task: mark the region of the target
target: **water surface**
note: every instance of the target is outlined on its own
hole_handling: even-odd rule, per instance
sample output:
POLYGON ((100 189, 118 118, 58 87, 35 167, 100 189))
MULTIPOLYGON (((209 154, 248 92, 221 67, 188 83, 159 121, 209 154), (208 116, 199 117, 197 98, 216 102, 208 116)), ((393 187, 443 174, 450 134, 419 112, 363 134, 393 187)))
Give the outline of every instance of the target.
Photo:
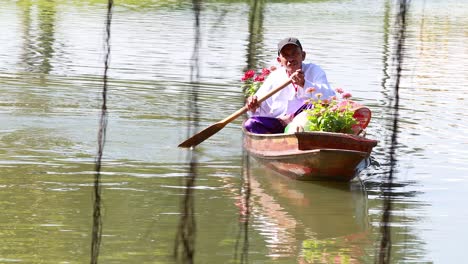
MULTIPOLYGON (((312 1, 268 2, 263 5, 263 18, 252 43, 248 3, 231 1, 204 3, 200 15, 200 43, 197 62, 193 60, 195 42, 194 15, 189 2, 171 1, 117 2, 113 13, 108 97, 109 119, 102 171, 103 235, 99 260, 104 263, 174 263, 172 254, 181 212, 181 203, 185 189, 184 178, 189 175, 189 152, 175 147, 195 131, 187 119, 193 109, 193 96, 197 95, 198 130, 227 117, 243 105, 239 79, 248 66, 260 68, 275 64, 277 41, 286 36, 299 36, 307 53, 306 60, 323 66, 332 85, 350 91, 356 100, 370 107, 374 115, 368 129, 368 137, 379 140, 369 167, 350 184, 308 183, 290 181, 268 171, 253 161, 243 162, 241 119, 237 120, 196 148, 197 180, 195 185, 196 263, 228 263, 240 255, 247 207, 250 211, 248 226, 248 262, 257 263, 373 263, 378 251, 382 213, 382 184, 390 172, 389 155, 395 75, 395 2, 357 0, 353 1, 312 1), (249 204, 245 203, 245 178, 248 174, 251 186, 249 204), (198 79, 192 75, 193 65, 198 65, 198 79)), ((0 68, 0 211, 0 262, 42 263, 80 263, 89 261, 92 229, 94 166, 101 99, 104 52, 105 4, 93 2, 5 1, 1 3, 0 68)), ((454 263, 463 258, 468 213, 465 208, 468 185, 466 158, 468 154, 468 114, 463 110, 467 97, 467 4, 459 1, 429 1, 412 1, 409 15, 400 101, 393 194, 392 229, 393 263, 454 263)))

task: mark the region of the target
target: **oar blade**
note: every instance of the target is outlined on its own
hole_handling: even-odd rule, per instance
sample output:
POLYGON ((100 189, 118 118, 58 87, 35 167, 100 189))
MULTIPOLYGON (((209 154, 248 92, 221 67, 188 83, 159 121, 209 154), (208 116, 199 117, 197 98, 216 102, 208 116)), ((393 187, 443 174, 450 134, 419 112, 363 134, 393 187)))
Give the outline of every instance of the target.
POLYGON ((227 124, 221 123, 215 123, 209 127, 199 132, 183 142, 178 145, 178 147, 184 148, 188 148, 193 147, 201 143, 222 129, 227 124))

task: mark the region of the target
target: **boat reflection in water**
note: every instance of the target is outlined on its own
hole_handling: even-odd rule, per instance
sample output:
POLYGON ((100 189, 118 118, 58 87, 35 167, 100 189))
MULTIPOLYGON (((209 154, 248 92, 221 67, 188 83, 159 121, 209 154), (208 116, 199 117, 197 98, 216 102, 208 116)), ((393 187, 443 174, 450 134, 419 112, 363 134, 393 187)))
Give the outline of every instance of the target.
POLYGON ((342 182, 306 182, 293 180, 253 164, 249 171, 250 189, 250 212, 251 226, 263 236, 268 250, 268 255, 273 258, 290 257, 297 255, 299 263, 314 263, 321 262, 346 263, 358 259, 364 255, 364 246, 367 242, 368 219, 367 196, 366 191, 360 181, 342 182))

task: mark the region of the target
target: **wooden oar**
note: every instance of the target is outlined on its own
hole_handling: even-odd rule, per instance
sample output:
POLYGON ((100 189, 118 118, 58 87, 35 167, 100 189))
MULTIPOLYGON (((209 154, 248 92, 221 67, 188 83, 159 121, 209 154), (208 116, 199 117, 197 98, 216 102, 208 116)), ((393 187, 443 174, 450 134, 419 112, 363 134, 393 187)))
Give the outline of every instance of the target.
MULTIPOLYGON (((210 137, 215 134, 223 128, 229 123, 236 119, 238 117, 247 112, 248 110, 246 106, 243 107, 224 119, 216 123, 194 135, 188 139, 178 145, 178 147, 187 148, 193 147, 201 143, 210 137)), ((288 80, 276 88, 272 90, 264 96, 258 99, 258 103, 261 103, 273 95, 287 86, 292 82, 290 78, 288 80)))

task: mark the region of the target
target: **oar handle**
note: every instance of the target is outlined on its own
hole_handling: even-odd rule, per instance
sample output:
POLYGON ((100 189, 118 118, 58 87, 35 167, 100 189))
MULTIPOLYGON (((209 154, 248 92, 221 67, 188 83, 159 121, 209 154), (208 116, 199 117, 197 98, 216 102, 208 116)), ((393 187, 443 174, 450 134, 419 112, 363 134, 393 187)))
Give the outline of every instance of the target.
POLYGON ((290 84, 291 84, 292 80, 290 79, 289 79, 282 84, 276 88, 272 90, 262 97, 258 99, 258 103, 260 104, 267 99, 284 88, 290 84))
MULTIPOLYGON (((258 104, 260 104, 270 97, 284 88, 289 85, 292 81, 293 80, 289 79, 282 84, 269 92, 265 95, 258 99, 257 98, 258 104)), ((231 122, 240 116, 248 111, 248 107, 244 106, 232 114, 221 121, 218 123, 227 124, 231 122)))

